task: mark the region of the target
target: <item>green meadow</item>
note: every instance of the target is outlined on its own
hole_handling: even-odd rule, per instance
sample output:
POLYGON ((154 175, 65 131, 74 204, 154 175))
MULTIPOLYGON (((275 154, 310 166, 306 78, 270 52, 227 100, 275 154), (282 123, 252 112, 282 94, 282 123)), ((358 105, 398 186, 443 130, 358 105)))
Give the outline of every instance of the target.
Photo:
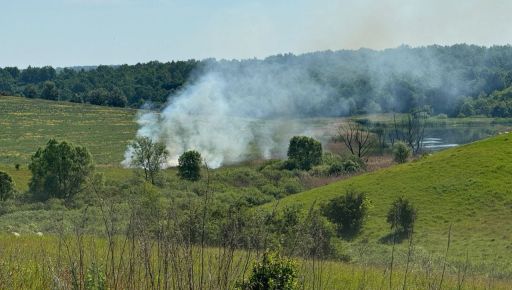
MULTIPOLYGON (((415 246, 419 249, 442 255, 446 251, 448 232, 451 225, 451 244, 449 252, 450 257, 462 260, 468 255, 469 259, 476 264, 494 265, 498 270, 511 273, 512 258, 512 134, 504 134, 499 136, 425 156, 415 161, 347 179, 284 198, 278 204, 280 208, 297 204, 306 209, 327 201, 352 189, 367 193, 372 205, 369 211, 369 217, 358 240, 350 244, 368 242, 378 254, 390 247, 379 242, 390 232, 386 219, 387 210, 394 199, 400 196, 405 196, 417 207, 418 215, 414 233, 415 246)), ((407 247, 407 242, 402 242, 401 248, 407 247)), ((265 205, 268 209, 272 205, 265 205)))
POLYGON ((26 167, 30 160, 30 156, 40 147, 45 145, 50 138, 68 141, 85 146, 89 149, 97 165, 118 166, 123 159, 124 152, 129 141, 133 139, 137 128, 135 120, 137 110, 61 102, 49 101, 38 99, 30 99, 19 97, 12 97, 0 96, 0 164, 13 165, 19 163, 22 167, 26 167))

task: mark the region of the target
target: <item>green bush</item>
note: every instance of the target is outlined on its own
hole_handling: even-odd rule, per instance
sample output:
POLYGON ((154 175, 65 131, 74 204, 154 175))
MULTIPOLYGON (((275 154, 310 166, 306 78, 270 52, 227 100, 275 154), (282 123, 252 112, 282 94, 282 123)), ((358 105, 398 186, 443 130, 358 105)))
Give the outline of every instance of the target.
POLYGON ((312 138, 304 136, 294 136, 290 141, 287 155, 289 160, 295 162, 298 169, 305 170, 309 170, 312 166, 319 165, 322 161, 322 146, 320 142, 312 138))
POLYGON ((245 290, 291 290, 298 289, 297 276, 297 268, 294 262, 288 259, 284 258, 277 254, 271 253, 265 253, 261 262, 254 265, 251 275, 248 281, 240 284, 237 288, 245 290))
POLYGON ((277 187, 271 184, 265 184, 265 185, 261 187, 261 190, 264 194, 269 195, 276 197, 278 197, 284 192, 277 187))
POLYGON ((354 155, 349 155, 343 158, 343 162, 344 170, 348 172, 354 172, 364 170, 366 169, 366 164, 364 160, 354 155))
POLYGON ((309 172, 311 176, 319 176, 317 177, 325 176, 329 176, 330 174, 330 170, 331 166, 322 164, 323 165, 314 166, 309 172))
POLYGON ((310 171, 311 176, 336 176, 340 175, 344 173, 351 173, 359 171, 365 167, 364 162, 356 156, 351 155, 347 157, 343 158, 341 156, 330 153, 325 153, 322 158, 323 162, 321 165, 314 166, 310 171))
POLYGON ((287 194, 289 195, 291 194, 295 194, 300 192, 304 189, 303 188, 300 182, 297 178, 287 178, 282 181, 282 186, 287 194))
POLYGON ((393 147, 393 156, 394 160, 398 163, 405 163, 410 156, 411 154, 411 150, 405 143, 401 142, 397 142, 393 147))
POLYGON ((276 169, 273 167, 266 167, 260 171, 263 176, 268 180, 274 184, 278 184, 282 178, 292 175, 289 172, 278 169, 276 169))
POLYGON ((244 167, 240 168, 229 168, 226 172, 224 177, 226 182, 233 185, 237 187, 246 187, 253 186, 260 187, 268 183, 268 182, 262 172, 256 171, 255 169, 244 167))
POLYGON ((308 255, 326 259, 325 258, 336 256, 336 249, 332 242, 332 238, 336 236, 336 230, 332 223, 322 214, 321 209, 310 208, 307 216, 306 216, 302 226, 304 230, 304 233, 300 233, 301 236, 299 237, 302 250, 300 251, 308 255))
POLYGON ((14 197, 15 188, 15 184, 11 176, 4 172, 0 171, 0 201, 5 201, 10 198, 14 197))
POLYGON ((391 225, 391 229, 399 233, 410 233, 413 229, 415 221, 417 216, 417 212, 413 205, 407 199, 403 197, 398 197, 392 204, 388 212, 387 217, 387 222, 391 225))
POLYGON ((178 176, 182 179, 193 181, 198 181, 201 177, 201 165, 202 159, 200 153, 192 150, 193 151, 186 151, 179 157, 178 162, 178 176))
POLYGON ((333 175, 337 176, 342 174, 345 170, 345 168, 343 164, 332 164, 331 166, 330 164, 328 171, 328 175, 333 176, 333 175))
POLYGON ((270 202, 274 200, 273 196, 264 194, 256 188, 252 187, 248 188, 244 188, 233 194, 236 196, 238 196, 245 201, 248 205, 252 206, 256 206, 264 204, 270 202))
POLYGON ((280 169, 283 170, 292 170, 299 169, 299 165, 297 161, 295 160, 285 160, 279 165, 281 165, 280 169))
POLYGON ((362 227, 368 211, 369 201, 364 193, 357 192, 353 190, 349 190, 345 195, 336 197, 321 207, 322 213, 332 222, 337 225, 338 232, 342 237, 351 238, 358 234, 362 227))
POLYGON ((343 159, 342 157, 336 154, 329 152, 327 152, 323 154, 322 159, 322 164, 329 165, 329 166, 342 163, 343 159))
POLYGON ((359 171, 360 167, 359 164, 352 160, 347 160, 343 162, 343 170, 348 173, 351 173, 359 171))
POLYGON ((62 199, 56 198, 49 198, 45 203, 45 209, 51 211, 58 211, 65 210, 66 208, 65 204, 62 199))

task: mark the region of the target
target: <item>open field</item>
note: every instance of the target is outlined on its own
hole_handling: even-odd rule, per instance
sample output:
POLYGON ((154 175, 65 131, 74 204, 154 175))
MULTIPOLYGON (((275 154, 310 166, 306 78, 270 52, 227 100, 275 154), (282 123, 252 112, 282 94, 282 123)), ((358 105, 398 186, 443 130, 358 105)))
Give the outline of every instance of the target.
POLYGON ((137 128, 135 121, 136 110, 62 102, 48 101, 37 99, 30 99, 19 97, 10 97, 0 96, 0 163, 13 165, 18 163, 24 167, 29 163, 31 155, 51 138, 68 141, 85 146, 90 150, 96 163, 103 165, 117 166, 122 159, 127 144, 135 135, 137 128))
MULTIPOLYGON (((418 218, 415 228, 415 243, 418 247, 433 253, 441 254, 445 252, 448 229, 452 224, 452 242, 449 255, 463 259, 467 252, 472 262, 499 265, 500 270, 511 271, 512 227, 512 134, 505 134, 500 136, 480 141, 467 145, 443 151, 423 158, 417 161, 358 176, 284 198, 278 205, 282 207, 300 203, 304 208, 308 208, 314 203, 319 204, 344 193, 350 188, 367 193, 372 203, 368 220, 358 241, 367 241, 374 246, 376 252, 385 251, 388 247, 378 242, 389 233, 389 226, 386 222, 386 213, 392 201, 399 196, 404 196, 411 200, 418 209, 418 218)), ((405 241, 401 247, 407 247, 405 241)))

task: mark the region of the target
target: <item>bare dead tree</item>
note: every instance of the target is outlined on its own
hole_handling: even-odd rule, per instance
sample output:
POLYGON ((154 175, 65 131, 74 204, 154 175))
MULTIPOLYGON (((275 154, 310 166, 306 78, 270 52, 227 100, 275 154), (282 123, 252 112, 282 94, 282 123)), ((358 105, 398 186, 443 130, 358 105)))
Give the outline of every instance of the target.
POLYGON ((396 140, 402 141, 408 145, 412 150, 414 154, 418 154, 421 150, 423 141, 425 134, 426 121, 428 116, 427 112, 423 110, 416 110, 409 113, 403 118, 397 121, 396 114, 393 115, 393 121, 394 135, 392 143, 396 140))
POLYGON ((368 128, 350 120, 347 124, 341 125, 338 129, 338 135, 336 140, 343 142, 352 155, 356 156, 361 159, 367 157, 368 155, 374 147, 374 138, 372 132, 368 128))

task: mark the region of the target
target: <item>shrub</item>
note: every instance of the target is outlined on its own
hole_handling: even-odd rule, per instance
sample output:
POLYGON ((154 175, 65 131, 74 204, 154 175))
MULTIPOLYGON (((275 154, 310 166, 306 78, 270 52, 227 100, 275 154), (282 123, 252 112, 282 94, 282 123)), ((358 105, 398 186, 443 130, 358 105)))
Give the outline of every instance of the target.
POLYGON ((348 173, 357 172, 360 168, 359 164, 352 160, 347 160, 343 162, 343 170, 348 173))
POLYGON ((297 178, 287 178, 282 181, 284 190, 288 194, 295 194, 300 192, 303 190, 302 186, 297 178))
POLYGON ((226 183, 231 184, 237 187, 247 187, 251 186, 260 187, 264 185, 268 182, 265 177, 262 173, 251 168, 245 167, 241 167, 237 168, 229 168, 226 172, 222 177, 226 183))
POLYGON ((408 233, 412 232, 413 228, 417 215, 417 211, 409 201, 403 197, 400 197, 393 202, 391 207, 388 212, 387 217, 387 222, 391 225, 391 229, 399 233, 408 233))
POLYGON ((264 204, 272 201, 275 199, 270 195, 268 195, 253 187, 248 187, 250 188, 243 188, 235 192, 232 192, 232 196, 236 196, 238 200, 242 200, 248 205, 252 206, 256 206, 264 204))
POLYGON ((338 232, 342 237, 351 238, 359 233, 366 217, 369 204, 369 201, 366 197, 365 193, 357 192, 353 190, 349 190, 345 195, 337 197, 331 200, 326 204, 322 205, 322 213, 332 222, 337 225, 338 232))
POLYGON ((334 154, 330 152, 327 152, 323 154, 322 159, 322 163, 330 166, 336 164, 341 164, 343 160, 342 157, 336 154, 334 154))
POLYGON ((280 169, 283 170, 292 170, 299 169, 299 165, 297 161, 293 160, 284 160, 280 165, 280 169))
POLYGON ((191 151, 187 151, 182 154, 179 158, 178 163, 178 176, 182 179, 193 181, 198 181, 201 177, 200 172, 201 168, 200 168, 202 160, 200 153, 196 151, 192 150, 191 151))
POLYGON ((288 175, 290 175, 290 173, 282 171, 283 170, 278 169, 274 169, 274 167, 266 167, 260 171, 264 176, 266 179, 270 180, 273 184, 277 184, 282 178, 288 175))
POLYGON ((282 191, 278 188, 275 186, 271 184, 266 184, 262 186, 260 190, 265 194, 267 195, 271 195, 275 197, 279 197, 281 195, 282 191))
POLYGON ((289 160, 295 161, 298 169, 305 170, 309 170, 312 166, 319 165, 322 161, 322 146, 320 142, 312 138, 304 136, 294 136, 290 141, 287 155, 289 160))
POLYGON ((15 190, 15 184, 11 176, 4 172, 0 171, 0 201, 5 201, 10 198, 13 197, 15 190))
POLYGON ((336 234, 336 230, 335 228, 322 213, 320 209, 310 208, 309 212, 305 219, 302 226, 304 230, 304 233, 300 233, 301 252, 311 256, 322 258, 332 257, 336 255, 336 249, 331 241, 336 234))
POLYGON ((366 168, 366 164, 364 160, 354 155, 347 155, 343 160, 344 171, 351 172, 351 171, 348 170, 353 170, 352 172, 363 170, 367 169, 366 168))
POLYGON ((318 177, 325 176, 329 176, 330 174, 330 170, 331 166, 327 165, 320 165, 312 167, 312 168, 309 172, 311 176, 320 176, 318 177))
POLYGON ((271 253, 265 253, 261 262, 254 265, 249 281, 242 283, 238 286, 239 289, 250 290, 291 290, 298 289, 297 276, 297 271, 295 263, 289 259, 283 258, 280 255, 271 253))
POLYGON ((328 173, 330 176, 335 175, 337 176, 338 175, 342 174, 345 169, 343 164, 331 164, 333 165, 329 166, 328 173))
POLYGON ((393 154, 394 160, 398 163, 405 163, 411 154, 411 150, 405 143, 401 142, 397 142, 393 147, 393 154))
POLYGON ((339 175, 343 173, 344 172, 343 159, 338 155, 328 152, 330 153, 325 153, 323 156, 323 163, 326 168, 325 175, 331 176, 335 175, 339 175))

